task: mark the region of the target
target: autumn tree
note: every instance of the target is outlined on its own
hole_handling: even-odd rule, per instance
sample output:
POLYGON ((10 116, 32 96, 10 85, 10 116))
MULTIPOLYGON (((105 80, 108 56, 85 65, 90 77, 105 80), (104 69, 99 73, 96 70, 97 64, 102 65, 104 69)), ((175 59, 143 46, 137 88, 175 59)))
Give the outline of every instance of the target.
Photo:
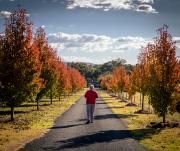
POLYGON ((69 82, 69 78, 66 68, 66 67, 63 62, 62 63, 59 59, 58 63, 57 68, 58 71, 57 82, 56 90, 57 88, 57 94, 60 102, 60 100, 62 95, 66 93, 68 91, 65 91, 69 88, 65 88, 69 86, 70 88, 70 83, 66 83, 69 82), (68 81, 66 81, 67 79, 68 81))
POLYGON ((125 78, 125 88, 129 96, 130 101, 131 99, 131 105, 132 103, 132 97, 136 92, 134 81, 135 79, 133 78, 135 78, 133 73, 130 75, 126 75, 125 78))
POLYGON ((42 64, 42 68, 40 76, 43 82, 44 86, 37 94, 36 98, 37 104, 37 110, 39 110, 39 100, 44 96, 50 91, 51 91, 50 93, 51 105, 52 103, 52 91, 53 87, 56 82, 57 78, 57 72, 56 67, 57 69, 57 63, 58 59, 56 53, 49 45, 47 41, 45 33, 43 28, 40 27, 37 31, 34 40, 34 42, 40 53, 40 55, 39 60, 40 60, 42 64))
POLYGON ((71 93, 77 92, 78 91, 83 87, 87 84, 86 83, 84 77, 82 77, 79 71, 73 68, 69 68, 69 71, 71 83, 71 93))
POLYGON ((178 75, 178 71, 176 67, 177 65, 176 52, 175 43, 172 39, 171 35, 168 32, 168 26, 164 26, 158 30, 158 36, 153 46, 150 47, 148 51, 148 57, 149 63, 148 67, 149 73, 149 85, 148 94, 150 102, 154 108, 155 114, 156 112, 159 116, 163 117, 163 122, 165 122, 169 107, 170 107, 174 100, 172 96, 173 92, 174 92, 177 85, 179 79, 178 75))
POLYGON ((112 82, 113 81, 114 81, 116 86, 117 86, 117 90, 118 90, 120 94, 121 92, 121 96, 122 98, 122 94, 125 87, 125 79, 124 79, 126 75, 126 71, 124 67, 122 66, 119 67, 114 69, 113 74, 112 82))
POLYGON ((101 88, 104 88, 102 89, 113 91, 112 86, 112 75, 110 74, 106 74, 108 75, 104 75, 100 77, 100 84, 101 88))
POLYGON ((1 52, 1 59, 0 76, 1 88, 2 98, 7 104, 7 105, 11 107, 11 121, 15 120, 14 119, 14 106, 18 105, 29 98, 34 92, 36 90, 40 87, 41 83, 39 76, 41 68, 41 64, 39 60, 39 52, 33 44, 32 24, 29 20, 26 10, 22 9, 18 9, 17 11, 12 11, 10 18, 6 20, 4 36, 3 37, 3 43, 1 42, 2 45, 0 46, 1 52))
POLYGON ((138 60, 138 66, 137 64, 135 71, 136 69, 136 85, 137 83, 136 87, 142 95, 141 106, 141 110, 144 111, 144 98, 147 93, 147 91, 149 86, 148 85, 148 70, 147 72, 148 68, 148 51, 151 46, 152 45, 148 44, 147 47, 146 47, 139 53, 138 60))

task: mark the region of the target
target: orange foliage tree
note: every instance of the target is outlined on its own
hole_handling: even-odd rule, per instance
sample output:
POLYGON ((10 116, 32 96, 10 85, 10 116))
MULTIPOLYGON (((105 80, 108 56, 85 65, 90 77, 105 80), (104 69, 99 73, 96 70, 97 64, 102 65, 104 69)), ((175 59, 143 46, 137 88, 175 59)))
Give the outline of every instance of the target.
POLYGON ((112 86, 112 75, 110 74, 106 74, 108 75, 105 75, 101 77, 100 78, 100 85, 103 89, 107 90, 112 91, 114 92, 112 86))
POLYGON ((142 112, 144 109, 144 98, 147 93, 148 87, 148 60, 149 62, 148 57, 148 51, 151 46, 152 45, 148 44, 147 47, 145 47, 143 51, 139 53, 138 60, 138 64, 135 68, 135 73, 134 73, 136 77, 135 81, 137 90, 142 94, 141 107, 142 112))
MULTIPOLYGON (((39 28, 36 33, 34 40, 34 42, 39 51, 40 55, 39 60, 41 61, 42 65, 41 75, 40 76, 43 82, 44 86, 37 94, 36 100, 37 104, 37 110, 39 110, 39 100, 50 91, 52 90, 53 86, 56 82, 57 76, 57 69, 56 71, 57 65, 57 58, 56 53, 49 45, 47 41, 45 33, 43 28, 39 28)), ((52 92, 50 92, 51 103, 52 105, 52 92)))
POLYGON ((80 72, 72 68, 67 67, 61 60, 56 53, 52 47, 48 44, 46 36, 44 29, 39 28, 34 36, 32 32, 33 30, 33 24, 29 20, 26 10, 22 9, 18 9, 17 11, 13 11, 6 23, 4 35, 0 35, 0 99, 4 101, 7 105, 11 107, 11 120, 14 120, 14 106, 18 105, 22 102, 35 97, 37 102, 37 109, 39 109, 39 100, 44 96, 50 95, 51 103, 54 96, 55 96, 55 92, 61 94, 69 94, 77 91, 86 86, 86 82, 84 78, 80 73, 80 72))
POLYGON ((148 48, 148 56, 147 54, 148 60, 148 73, 149 85, 148 94, 150 102, 154 109, 155 113, 156 113, 160 116, 163 117, 163 122, 165 122, 169 107, 173 104, 174 104, 175 99, 173 99, 172 95, 176 88, 179 78, 178 74, 177 65, 176 52, 175 43, 172 39, 171 35, 168 32, 168 26, 164 26, 158 30, 158 36, 156 40, 152 46, 148 48))
POLYGON ((113 75, 112 80, 116 86, 117 88, 117 90, 121 95, 122 98, 122 94, 125 88, 125 77, 127 73, 126 72, 125 68, 122 66, 119 67, 113 70, 113 75))
POLYGON ((33 94, 35 90, 39 89, 41 82, 39 77, 41 69, 41 63, 39 59, 39 50, 35 47, 33 43, 32 24, 27 16, 27 11, 20 9, 12 12, 9 19, 7 19, 5 26, 5 31, 3 40, 3 44, 1 46, 1 64, 3 64, 0 69, 0 74, 1 88, 2 98, 7 104, 7 105, 11 107, 11 120, 14 121, 14 107, 24 101, 28 98, 33 94))
POLYGON ((128 75, 125 76, 125 89, 127 92, 129 96, 129 98, 131 101, 132 104, 132 97, 135 93, 136 91, 134 82, 135 78, 134 80, 134 76, 133 72, 130 76, 128 75))
POLYGON ((69 71, 71 83, 71 92, 69 93, 73 93, 78 91, 87 84, 86 83, 86 82, 84 77, 82 76, 81 75, 79 71, 73 68, 70 68, 69 66, 69 71))

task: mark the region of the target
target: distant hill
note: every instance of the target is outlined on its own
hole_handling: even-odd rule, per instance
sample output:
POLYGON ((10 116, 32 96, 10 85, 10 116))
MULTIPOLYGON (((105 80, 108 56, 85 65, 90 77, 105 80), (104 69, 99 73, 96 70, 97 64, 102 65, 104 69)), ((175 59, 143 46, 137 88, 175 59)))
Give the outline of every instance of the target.
POLYGON ((67 65, 71 67, 75 68, 80 71, 81 74, 84 75, 88 83, 88 84, 93 83, 96 85, 98 85, 98 78, 102 75, 106 74, 113 71, 113 69, 121 65, 123 65, 129 73, 132 71, 133 67, 134 66, 130 64, 126 64, 126 60, 122 59, 119 58, 119 59, 114 60, 106 62, 106 63, 101 64, 97 64, 81 62, 67 62, 67 65))
POLYGON ((78 63, 82 64, 80 63, 84 64, 84 63, 90 66, 94 66, 98 65, 93 63, 87 62, 64 62, 67 64, 71 64, 78 63))

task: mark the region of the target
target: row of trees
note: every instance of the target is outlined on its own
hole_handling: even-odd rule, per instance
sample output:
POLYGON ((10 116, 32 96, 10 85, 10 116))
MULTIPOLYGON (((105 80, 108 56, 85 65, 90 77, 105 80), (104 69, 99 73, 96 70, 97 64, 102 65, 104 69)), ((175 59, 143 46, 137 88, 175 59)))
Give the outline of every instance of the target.
POLYGON ((168 26, 164 26, 158 30, 158 35, 154 42, 147 45, 139 54, 138 59, 138 63, 135 67, 131 73, 127 73, 127 72, 123 66, 121 66, 115 69, 112 74, 106 75, 101 78, 101 86, 104 88, 116 93, 116 92, 121 93, 124 91, 128 92, 130 99, 136 92, 140 92, 142 95, 142 110, 144 110, 144 96, 147 95, 149 99, 149 102, 152 106, 156 114, 163 117, 163 122, 165 122, 166 115, 170 110, 170 113, 174 113, 176 110, 175 108, 178 101, 180 101, 179 95, 180 79, 180 66, 176 57, 176 50, 175 43, 172 39, 171 35, 168 32, 168 26))
POLYGON ((92 83, 96 86, 94 87, 99 87, 99 77, 104 74, 107 74, 113 71, 113 68, 123 65, 127 71, 127 72, 131 72, 133 68, 133 65, 129 64, 126 64, 126 60, 120 58, 101 64, 84 63, 82 62, 69 62, 68 65, 69 66, 77 69, 86 79, 87 83, 92 83))
POLYGON ((29 20, 26 10, 22 9, 18 9, 17 11, 13 11, 8 19, 6 20, 4 33, 0 37, 0 101, 11 107, 11 120, 14 120, 14 107, 18 105, 27 100, 36 100, 37 104, 37 110, 39 110, 39 103, 40 99, 44 96, 49 96, 51 100, 51 104, 54 96, 58 96, 60 98, 64 94, 69 95, 77 91, 86 86, 86 82, 83 76, 79 72, 79 71, 73 68, 67 67, 60 58, 52 47, 48 44, 45 32, 43 28, 38 28, 36 32, 37 33, 33 34, 33 24, 29 20))

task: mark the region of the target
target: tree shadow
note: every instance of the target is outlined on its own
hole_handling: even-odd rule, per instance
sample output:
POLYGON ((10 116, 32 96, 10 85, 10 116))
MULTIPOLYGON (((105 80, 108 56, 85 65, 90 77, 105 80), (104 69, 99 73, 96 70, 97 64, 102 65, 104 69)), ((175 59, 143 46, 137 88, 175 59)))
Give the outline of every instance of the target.
POLYGON ((164 129, 147 128, 143 129, 139 129, 133 130, 130 131, 133 138, 137 140, 142 140, 146 138, 151 138, 153 134, 154 135, 157 134, 162 130, 164 129))
POLYGON ((115 108, 113 109, 117 108, 116 109, 124 108, 124 106, 114 106, 110 107, 96 107, 96 109, 110 109, 115 108))
POLYGON ((113 98, 110 96, 108 97, 101 97, 104 99, 108 99, 106 98, 111 99, 113 98))
MULTIPOLYGON (((115 118, 113 119, 125 118, 134 117, 139 115, 129 114, 105 114, 103 115, 95 115, 94 118, 96 120, 101 120, 112 119, 115 118)), ((87 119, 79 119, 79 121, 84 121, 87 119)))
MULTIPOLYGON (((52 101, 49 100, 51 99, 43 99, 39 101, 42 102, 47 102, 47 103, 52 101)), ((59 99, 53 99, 52 103, 53 102, 60 102, 59 99)))
MULTIPOLYGON (((0 115, 5 115, 3 116, 7 115, 10 115, 11 113, 11 111, 0 111, 0 115)), ((31 112, 32 111, 14 111, 14 114, 23 114, 31 112)))
MULTIPOLYGON (((38 105, 34 104, 23 104, 17 107, 23 107, 21 108, 26 107, 36 107, 38 105)), ((45 103, 43 104, 40 103, 39 106, 50 106, 51 104, 50 103, 48 104, 45 103)))
MULTIPOLYGON (((35 104, 22 104, 22 105, 15 107, 14 115, 15 114, 25 114, 29 113, 33 111, 38 111, 36 109, 32 109, 28 110, 25 109, 23 112, 23 110, 21 111, 16 110, 16 108, 23 108, 34 107, 38 106, 35 104)), ((0 115, 5 116, 6 115, 10 115, 11 113, 10 109, 8 110, 0 111, 0 115)), ((52 104, 39 104, 39 106, 43 107, 44 106, 49 106, 52 104)), ((10 108, 8 107, 3 107, 6 108, 10 108)))
POLYGON ((54 126, 49 129, 61 129, 73 127, 82 125, 86 125, 84 124, 70 124, 72 125, 68 125, 58 126, 54 126))
POLYGON ((104 102, 96 102, 96 104, 107 104, 104 102))
POLYGON ((105 98, 106 101, 113 101, 111 100, 116 101, 114 99, 110 98, 105 98))
POLYGON ((117 119, 122 118, 126 118, 138 116, 139 115, 129 114, 106 114, 104 115, 100 115, 94 116, 94 119, 99 120, 112 119, 113 118, 117 119))
POLYGON ((17 107, 23 107, 21 108, 26 107, 34 107, 38 105, 35 104, 23 104, 17 107))
POLYGON ((96 102, 98 101, 102 102, 104 100, 102 98, 98 98, 97 97, 96 102))
POLYGON ((72 150, 76 148, 83 147, 98 143, 102 143, 107 142, 105 143, 111 142, 115 142, 120 140, 131 139, 129 138, 134 138, 138 140, 151 137, 151 135, 152 135, 156 134, 160 132, 159 130, 145 129, 138 129, 136 130, 114 130, 100 131, 96 133, 92 133, 88 135, 85 135, 72 138, 58 141, 54 142, 55 144, 52 146, 44 148, 42 149, 49 150, 55 150, 68 149, 72 149, 72 150), (136 132, 141 133, 144 135, 139 135, 137 138, 132 136, 134 133, 138 133, 136 132))
POLYGON ((109 109, 116 108, 118 109, 119 108, 124 108, 124 106, 114 106, 110 107, 106 107, 109 109))
POLYGON ((119 117, 115 114, 106 114, 102 115, 98 115, 94 116, 94 119, 99 120, 110 119, 114 118, 118 118, 119 117))
POLYGON ((110 109, 107 107, 96 107, 96 109, 110 109))

